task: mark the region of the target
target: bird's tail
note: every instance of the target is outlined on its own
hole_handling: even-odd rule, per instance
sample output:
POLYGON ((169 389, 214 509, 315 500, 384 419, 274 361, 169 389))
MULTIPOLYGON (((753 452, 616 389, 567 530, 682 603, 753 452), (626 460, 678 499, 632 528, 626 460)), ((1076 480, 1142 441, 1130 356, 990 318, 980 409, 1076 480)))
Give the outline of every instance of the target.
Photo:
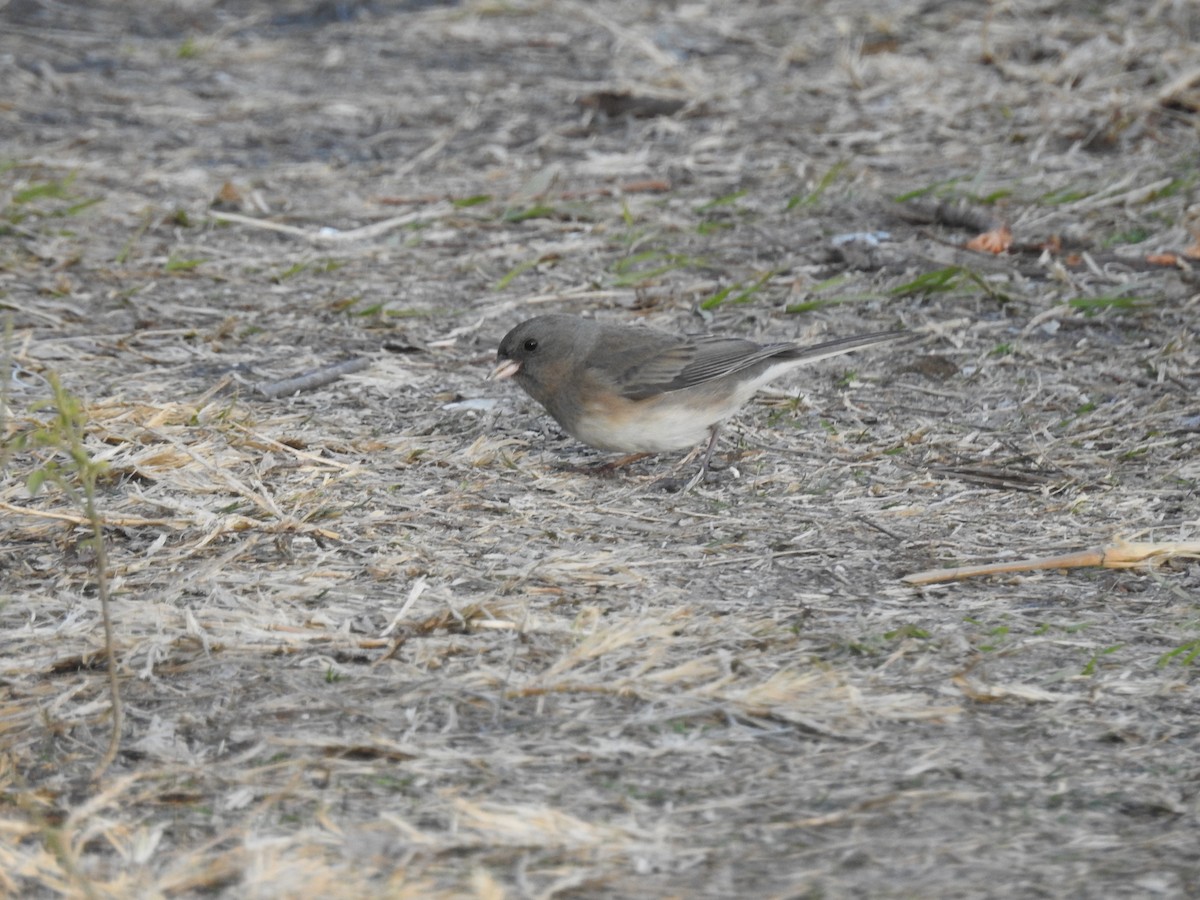
POLYGON ((808 346, 796 346, 790 350, 778 354, 777 358, 782 359, 813 362, 854 351, 859 349, 878 344, 915 338, 914 333, 906 331, 882 331, 873 333, 835 339, 808 346))

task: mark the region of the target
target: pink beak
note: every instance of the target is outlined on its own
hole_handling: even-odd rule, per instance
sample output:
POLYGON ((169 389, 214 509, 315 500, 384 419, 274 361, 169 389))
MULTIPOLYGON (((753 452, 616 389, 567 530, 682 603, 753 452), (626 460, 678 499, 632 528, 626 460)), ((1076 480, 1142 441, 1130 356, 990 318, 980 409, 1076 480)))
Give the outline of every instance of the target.
POLYGON ((510 378, 516 374, 521 368, 521 362, 513 360, 505 360, 497 365, 488 376, 488 380, 502 380, 510 378))

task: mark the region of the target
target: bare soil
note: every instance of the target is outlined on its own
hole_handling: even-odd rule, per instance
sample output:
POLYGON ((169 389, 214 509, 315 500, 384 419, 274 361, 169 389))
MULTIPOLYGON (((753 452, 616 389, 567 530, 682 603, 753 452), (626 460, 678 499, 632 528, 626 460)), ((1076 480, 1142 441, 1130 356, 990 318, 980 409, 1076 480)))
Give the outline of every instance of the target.
POLYGON ((1182 556, 1152 568, 1048 570, 914 589, 902 576, 931 567, 1032 557, 1126 540, 1200 540, 1200 54, 1200 8, 1189 2, 469 2, 0 2, 0 312, 7 317, 0 522, 0 895, 28 897, 1180 897, 1200 895, 1200 563, 1182 556), (570 440, 515 386, 484 382, 500 336, 524 317, 550 311, 802 342, 900 326, 918 339, 822 364, 769 390, 727 429, 712 477, 688 494, 663 489, 679 457, 645 460, 610 478, 578 470, 606 458, 570 440), (48 394, 55 376, 80 403, 86 453, 107 469, 99 484, 125 720, 117 760, 95 781, 111 721, 93 544, 48 394), (262 390, 350 359, 361 368, 334 381, 262 390), (966 248, 980 234, 1008 227, 1013 242, 1000 254, 966 248))

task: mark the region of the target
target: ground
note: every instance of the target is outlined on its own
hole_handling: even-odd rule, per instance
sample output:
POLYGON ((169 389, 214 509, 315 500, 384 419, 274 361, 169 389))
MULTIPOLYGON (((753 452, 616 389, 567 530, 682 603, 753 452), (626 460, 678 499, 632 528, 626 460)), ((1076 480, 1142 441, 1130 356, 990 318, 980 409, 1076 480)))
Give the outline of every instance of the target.
POLYGON ((1182 554, 1153 567, 1046 569, 916 587, 901 579, 926 568, 1045 556, 1127 540, 1194 543, 1200 530, 1199 9, 1189 2, 1124 2, 505 2, 0 2, 0 311, 8 324, 0 412, 0 894, 27 897, 931 897, 1182 897, 1200 893, 1200 564, 1182 554), (710 478, 686 494, 667 489, 683 454, 645 460, 607 477, 586 470, 607 457, 569 440, 514 384, 485 382, 500 336, 522 318, 551 311, 765 339, 808 341, 896 327, 915 339, 820 364, 774 385, 727 428, 710 478), (94 475, 124 716, 118 754, 97 778, 113 718, 85 487, 94 475))

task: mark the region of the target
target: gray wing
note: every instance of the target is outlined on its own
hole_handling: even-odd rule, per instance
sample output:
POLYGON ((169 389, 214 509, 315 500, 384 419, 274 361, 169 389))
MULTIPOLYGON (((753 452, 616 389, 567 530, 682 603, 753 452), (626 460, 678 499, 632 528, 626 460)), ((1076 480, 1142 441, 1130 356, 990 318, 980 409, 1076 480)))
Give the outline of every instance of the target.
POLYGON ((791 343, 758 344, 748 340, 715 336, 701 336, 664 340, 660 332, 657 340, 629 348, 616 356, 612 370, 618 373, 614 386, 626 399, 637 400, 661 393, 694 387, 767 362, 774 359, 814 362, 876 344, 910 339, 914 336, 904 331, 885 331, 834 339, 810 346, 801 346, 791 343))
POLYGON ((681 338, 666 347, 658 346, 652 355, 632 353, 615 367, 619 373, 617 387, 626 399, 638 400, 665 392, 680 390, 702 384, 742 370, 796 348, 786 343, 763 345, 742 339, 713 336, 681 338))

